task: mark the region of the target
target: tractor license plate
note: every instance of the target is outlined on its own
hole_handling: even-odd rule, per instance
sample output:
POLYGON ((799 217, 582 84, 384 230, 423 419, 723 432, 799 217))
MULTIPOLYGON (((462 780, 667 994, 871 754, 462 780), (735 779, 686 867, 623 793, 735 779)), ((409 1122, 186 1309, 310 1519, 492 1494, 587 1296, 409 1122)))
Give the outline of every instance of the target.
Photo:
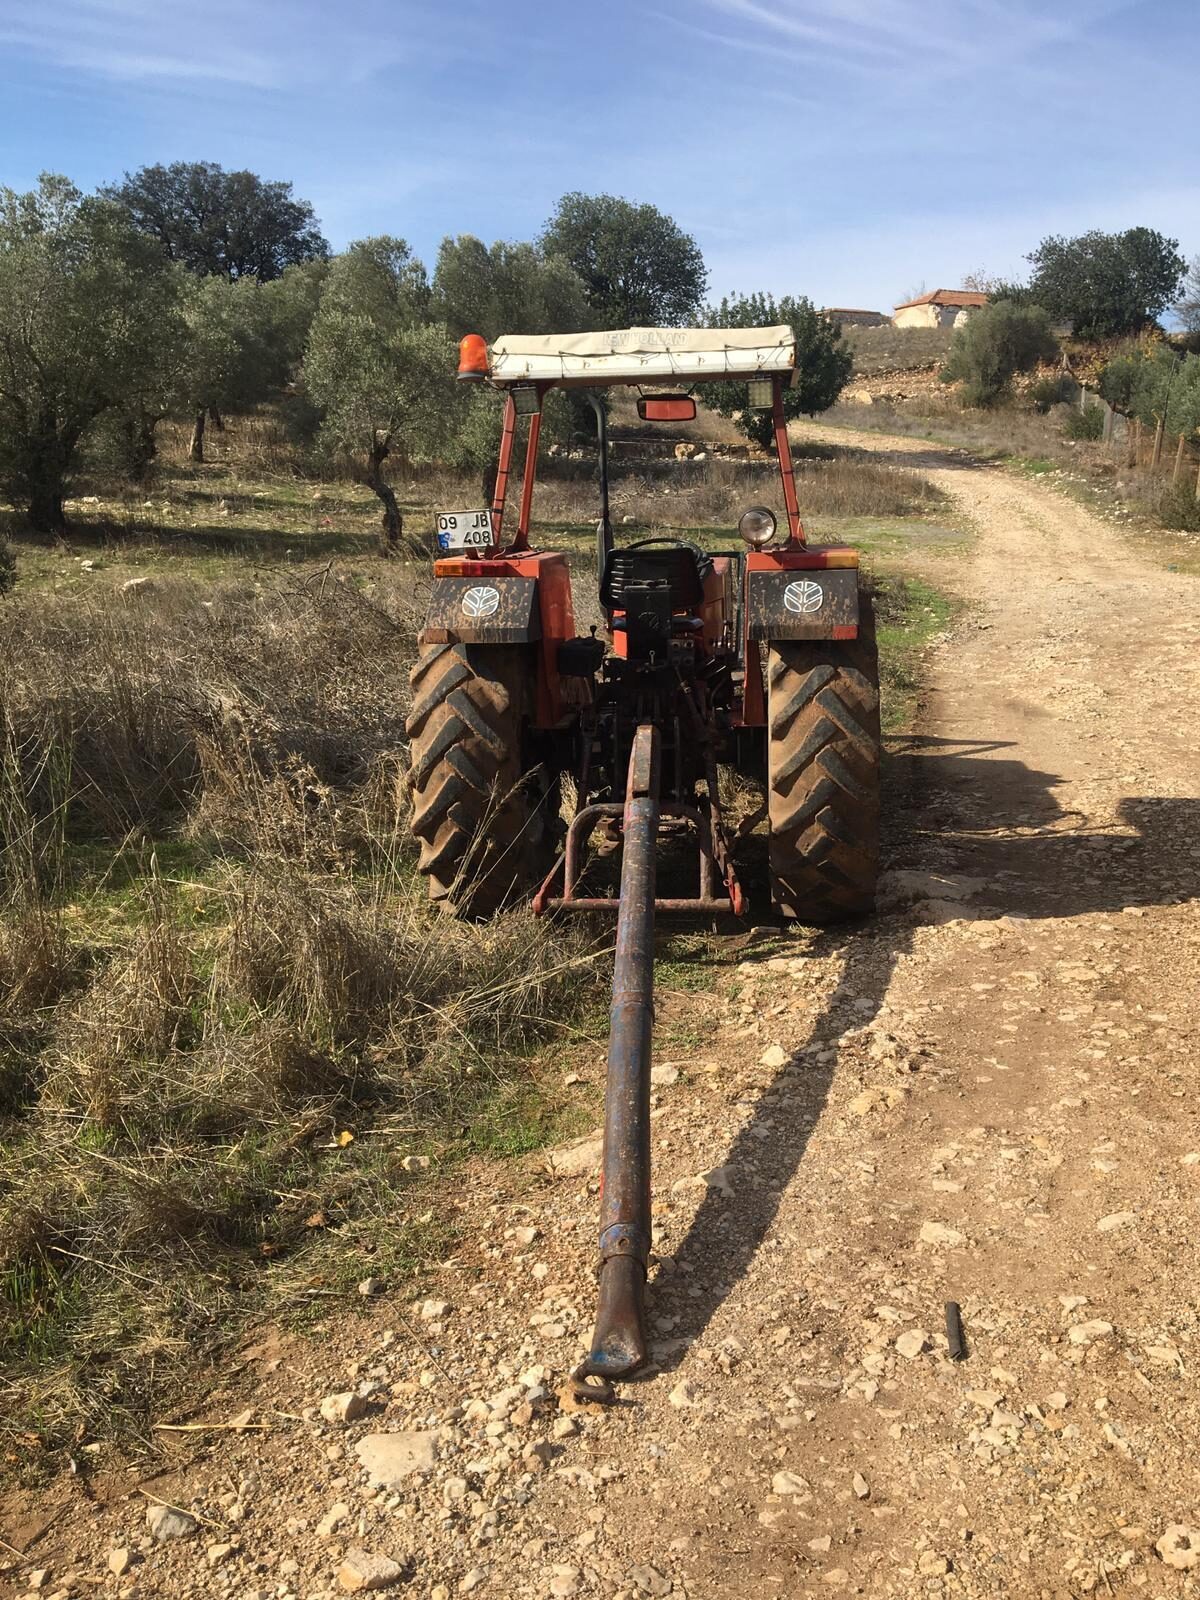
POLYGON ((493 543, 491 511, 480 511, 464 511, 439 514, 437 518, 437 542, 440 550, 488 549, 493 543))

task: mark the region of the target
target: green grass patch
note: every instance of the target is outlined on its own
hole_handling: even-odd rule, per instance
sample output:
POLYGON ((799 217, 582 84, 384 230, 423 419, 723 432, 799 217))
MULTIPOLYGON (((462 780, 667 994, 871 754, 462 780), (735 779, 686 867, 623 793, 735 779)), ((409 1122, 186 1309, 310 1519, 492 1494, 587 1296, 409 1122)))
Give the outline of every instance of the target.
POLYGON ((950 626, 957 608, 951 597, 923 580, 891 574, 876 575, 876 611, 880 666, 882 715, 884 732, 896 732, 911 726, 924 682, 924 664, 930 644, 950 626))

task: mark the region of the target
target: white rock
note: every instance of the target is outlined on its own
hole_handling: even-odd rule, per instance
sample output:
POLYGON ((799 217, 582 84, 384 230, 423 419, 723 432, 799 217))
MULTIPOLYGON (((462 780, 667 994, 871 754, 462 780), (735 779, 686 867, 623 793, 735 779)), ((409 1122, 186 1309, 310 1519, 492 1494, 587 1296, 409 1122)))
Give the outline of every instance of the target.
POLYGON ((1072 1326, 1068 1331, 1068 1338, 1071 1343, 1078 1346, 1088 1346, 1096 1342, 1111 1337, 1114 1332, 1113 1325, 1103 1320, 1094 1319, 1072 1326))
POLYGON ((990 1413, 1003 1401, 1004 1395, 1002 1391, 971 1388, 966 1391, 966 1396, 969 1401, 990 1413))
POLYGON ((732 1197, 734 1193, 730 1177, 731 1168, 725 1166, 716 1166, 698 1175, 699 1179, 704 1183, 707 1189, 715 1190, 727 1197, 732 1197))
POLYGON ((774 1474, 771 1481, 772 1493, 781 1496, 792 1496, 806 1494, 809 1489, 809 1483, 800 1475, 790 1470, 781 1470, 774 1474))
POLYGON ((921 1242, 937 1247, 956 1248, 966 1242, 965 1234, 939 1222, 930 1220, 923 1223, 919 1235, 921 1242))
POLYGON ((421 1321, 437 1321, 442 1319, 451 1311, 451 1306, 448 1302, 431 1299, 427 1299, 420 1304, 419 1313, 421 1321))
POLYGON ((408 1173, 414 1173, 428 1169, 430 1164, 430 1157, 423 1155, 409 1155, 402 1158, 401 1165, 402 1170, 408 1173))
POLYGON ((788 1054, 779 1044, 772 1044, 760 1055, 760 1065, 765 1068, 772 1069, 778 1069, 785 1065, 789 1059, 788 1054))
POLYGON ((154 1503, 146 1508, 146 1522, 151 1536, 158 1542, 163 1543, 189 1537, 197 1532, 199 1525, 197 1519, 184 1510, 154 1503))
POLYGON ((918 1328, 907 1330, 898 1336, 895 1342, 895 1348, 898 1354, 909 1360, 915 1359, 928 1349, 929 1345, 928 1334, 923 1330, 918 1328))
POLYGON ((693 1383, 689 1380, 683 1380, 670 1391, 669 1402, 673 1407, 680 1409, 690 1408, 697 1404, 697 1392, 693 1383))
POLYGON ((1099 1220, 1096 1225, 1097 1231, 1104 1233, 1109 1232, 1128 1225, 1136 1220, 1136 1213, 1129 1211, 1125 1211, 1107 1215, 1099 1220))
POLYGON ((350 1506, 344 1502, 336 1502, 329 1510, 317 1525, 316 1533, 319 1538, 326 1539, 330 1538, 339 1525, 343 1522, 350 1513, 350 1506))
POLYGON ((460 1581, 458 1587, 458 1592, 462 1594, 468 1594, 472 1592, 482 1584, 486 1577, 486 1571, 482 1568, 476 1567, 469 1570, 460 1581))
POLYGON ((107 1565, 109 1571, 118 1578, 123 1577, 133 1564, 133 1554, 130 1549, 122 1547, 114 1549, 108 1554, 107 1565))
POLYGON ((435 1434, 415 1431, 369 1434, 355 1444, 355 1452, 373 1483, 386 1487, 396 1487, 415 1474, 432 1470, 436 1456, 435 1434))
POLYGON ((368 1277, 358 1283, 357 1288, 359 1295, 365 1298, 375 1297, 383 1292, 385 1288, 385 1284, 383 1280, 373 1277, 368 1277))
POLYGON ((369 1408, 367 1400, 353 1391, 348 1391, 328 1395, 321 1400, 319 1407, 320 1414, 325 1421, 334 1424, 343 1424, 352 1422, 366 1415, 369 1408))
POLYGON ((603 1153, 603 1139, 599 1136, 592 1136, 548 1152, 547 1159, 552 1176, 564 1178, 591 1176, 599 1168, 603 1153))
POLYGON ((857 1472, 853 1475, 852 1486, 856 1497, 862 1500, 869 1498, 870 1492, 869 1484, 865 1478, 861 1473, 857 1472))
POLYGON ((206 1559, 210 1567, 215 1567, 221 1564, 233 1551, 233 1545, 227 1542, 216 1542, 206 1547, 206 1559))
POLYGON ((1170 1524, 1156 1543, 1155 1548, 1165 1565, 1178 1569, 1194 1568, 1200 1560, 1200 1530, 1184 1524, 1170 1524))
POLYGON ((865 1117, 876 1111, 889 1109, 905 1100, 905 1090, 892 1086, 873 1086, 863 1090, 848 1102, 847 1109, 852 1116, 865 1117))
POLYGON ((650 1075, 652 1085, 659 1087, 674 1085, 678 1081, 679 1075, 678 1068, 672 1065, 663 1064, 652 1067, 650 1075))
POLYGON ((404 1576, 403 1567, 389 1558, 355 1548, 348 1552, 337 1574, 337 1580, 342 1589, 354 1592, 386 1589, 399 1582, 404 1576))

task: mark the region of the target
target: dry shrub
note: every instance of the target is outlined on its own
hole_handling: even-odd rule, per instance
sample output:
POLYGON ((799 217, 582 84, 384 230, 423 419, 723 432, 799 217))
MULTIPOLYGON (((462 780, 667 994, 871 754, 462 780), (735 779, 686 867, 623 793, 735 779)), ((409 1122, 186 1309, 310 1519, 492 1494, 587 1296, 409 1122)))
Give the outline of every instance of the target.
POLYGON ((192 952, 170 914, 162 890, 155 885, 129 950, 109 961, 64 1018, 47 1053, 49 1068, 40 1099, 45 1109, 82 1117, 99 1128, 125 1131, 168 1126, 179 1120, 168 1083, 159 1070, 193 1027, 198 992, 192 952))
POLYGON ((215 585, 206 601, 192 582, 153 579, 153 588, 124 597, 60 597, 49 611, 38 596, 11 603, 0 648, 10 740, 34 814, 47 817, 65 803, 72 832, 118 836, 130 828, 157 831, 180 821, 203 792, 206 755, 241 745, 267 770, 306 762, 321 783, 342 784, 362 779, 377 756, 404 746, 404 705, 415 630, 414 600, 399 577, 375 600, 360 593, 351 582, 325 575, 267 590, 236 584, 215 585))
MULTIPOLYGON (((59 1005, 41 1061, 41 1091, 16 1123, 0 1181, 0 1349, 21 1377, 24 1402, 50 1437, 129 1421, 157 1403, 186 1358, 249 1313, 270 1309, 313 1271, 286 1262, 320 1241, 305 1219, 326 1212, 348 1230, 339 1251, 353 1259, 356 1220, 386 1220, 389 1239, 403 1232, 405 1175, 386 1129, 398 1125, 433 1138, 470 1121, 490 1096, 523 1076, 523 1051, 555 1030, 589 992, 596 957, 579 938, 522 911, 474 928, 432 911, 411 871, 394 818, 374 831, 375 801, 346 807, 369 840, 373 870, 299 819, 310 809, 301 787, 245 763, 242 814, 261 832, 254 853, 222 860, 204 886, 212 912, 200 926, 169 885, 152 876, 125 942, 98 967, 87 989, 59 1005), (279 811, 271 850, 261 844, 272 806, 279 811), (333 1136, 348 1123, 357 1134, 348 1151, 333 1136)), ((395 783, 376 770, 365 787, 395 783)))

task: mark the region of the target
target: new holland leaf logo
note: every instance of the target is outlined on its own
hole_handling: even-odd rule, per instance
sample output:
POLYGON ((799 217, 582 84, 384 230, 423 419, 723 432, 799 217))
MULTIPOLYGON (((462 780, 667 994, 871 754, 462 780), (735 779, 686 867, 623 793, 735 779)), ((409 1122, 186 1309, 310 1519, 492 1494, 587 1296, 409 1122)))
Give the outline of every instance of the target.
POLYGON ((464 614, 469 618, 483 618, 493 615, 499 607, 500 595, 496 588, 489 586, 478 586, 467 590, 462 600, 461 607, 464 614))
POLYGON ((784 590, 783 598, 785 607, 790 611, 797 614, 809 614, 821 609, 824 599, 824 592, 820 585, 811 580, 800 580, 789 583, 784 590))

